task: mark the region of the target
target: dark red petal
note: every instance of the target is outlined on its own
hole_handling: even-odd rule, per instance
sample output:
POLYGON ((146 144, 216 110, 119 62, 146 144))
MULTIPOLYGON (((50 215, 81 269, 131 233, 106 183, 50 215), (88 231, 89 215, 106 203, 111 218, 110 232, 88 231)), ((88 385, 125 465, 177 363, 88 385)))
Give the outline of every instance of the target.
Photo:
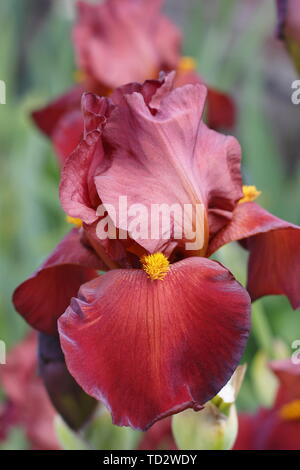
POLYGON ((236 113, 235 104, 232 98, 227 94, 221 92, 212 88, 208 87, 208 95, 207 99, 208 103, 207 110, 207 122, 209 127, 215 129, 219 129, 230 128, 234 126, 235 122, 235 117, 236 113))
POLYGON ((81 285, 97 276, 97 269, 103 269, 104 267, 92 250, 85 247, 80 241, 80 235, 78 229, 73 229, 56 248, 50 256, 36 272, 16 289, 13 296, 13 301, 16 309, 26 320, 30 325, 40 331, 51 334, 55 334, 57 330, 57 319, 65 310, 69 304, 71 297, 76 295, 81 285))
POLYGON ((244 413, 238 414, 238 433, 237 438, 234 445, 233 450, 253 450, 253 441, 255 425, 255 415, 248 414, 244 413))
POLYGON ((82 138, 83 134, 83 119, 81 111, 78 109, 66 113, 58 122, 52 134, 52 140, 55 150, 57 154, 60 159, 62 166, 65 161, 71 154, 77 146, 82 138))
POLYGON ((280 383, 276 399, 275 407, 279 408, 283 405, 296 400, 300 400, 300 364, 294 364, 290 358, 289 359, 274 361, 270 363, 270 367, 279 379, 280 383))
POLYGON ((237 440, 234 447, 235 450, 300 450, 300 420, 290 421, 285 421, 281 419, 277 410, 271 409, 261 409, 254 415, 242 415, 239 419, 239 432, 237 440))
POLYGON ((194 257, 175 263, 162 281, 151 281, 143 270, 112 270, 82 287, 77 300, 73 299, 70 306, 59 321, 59 328, 61 343, 69 370, 86 392, 105 403, 112 413, 114 423, 145 430, 158 420, 187 408, 200 409, 203 404, 215 395, 230 378, 239 361, 247 339, 249 328, 250 299, 247 293, 221 265, 205 258, 194 257))
POLYGON ((46 135, 51 136, 55 130, 57 125, 59 121, 66 113, 80 108, 81 97, 84 90, 81 86, 76 86, 58 98, 53 101, 43 108, 32 113, 32 117, 35 123, 46 135))
POLYGON ((172 433, 171 422, 172 422, 170 416, 157 422, 144 434, 142 439, 138 447, 139 450, 161 450, 165 449, 170 450, 175 450, 177 449, 175 441, 172 433))
POLYGON ((61 349, 58 336, 51 336, 40 332, 39 339, 39 348, 38 352, 39 366, 39 374, 43 381, 49 396, 54 407, 72 429, 77 430, 81 428, 91 417, 98 403, 95 399, 85 393, 79 386, 69 372, 66 366, 64 356, 61 349))
POLYGON ((233 214, 232 221, 213 238, 209 247, 209 255, 228 242, 245 239, 247 248, 250 252, 248 272, 248 289, 253 300, 257 299, 265 295, 285 294, 295 309, 300 306, 300 291, 299 287, 300 269, 300 228, 274 216, 253 202, 238 204, 233 214))

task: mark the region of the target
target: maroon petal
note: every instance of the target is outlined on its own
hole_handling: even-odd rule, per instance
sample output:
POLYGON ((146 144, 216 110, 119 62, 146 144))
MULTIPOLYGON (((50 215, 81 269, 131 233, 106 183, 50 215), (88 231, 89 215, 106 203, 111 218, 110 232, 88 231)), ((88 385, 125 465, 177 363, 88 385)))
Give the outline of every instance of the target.
POLYGON ((48 136, 52 136, 60 119, 68 112, 78 109, 80 109, 81 97, 84 90, 81 86, 76 86, 41 109, 37 110, 32 113, 32 117, 35 123, 39 128, 42 131, 48 136))
POLYGON ((29 324, 38 330, 50 334, 55 334, 57 330, 57 319, 65 310, 69 304, 71 297, 76 295, 81 285, 97 276, 97 269, 105 269, 99 258, 94 253, 92 250, 84 246, 80 241, 80 235, 78 229, 73 229, 56 248, 50 256, 36 272, 16 289, 13 296, 13 301, 16 309, 25 319, 29 324))
POLYGON ((39 347, 38 351, 39 367, 39 374, 42 379, 52 403, 54 407, 72 429, 77 430, 81 428, 91 417, 94 412, 98 402, 83 391, 70 374, 66 366, 64 356, 61 349, 58 336, 51 336, 40 332, 39 339, 39 347))
POLYGON ((163 280, 151 280, 142 269, 113 270, 81 287, 78 299, 73 299, 70 306, 59 321, 59 328, 61 343, 69 370, 86 392, 105 403, 112 413, 114 423, 140 429, 147 429, 156 421, 187 408, 201 409, 202 405, 216 394, 229 379, 240 360, 248 335, 249 325, 250 299, 247 293, 221 265, 205 258, 190 258, 173 264, 163 280))
POLYGON ((227 94, 221 92, 215 89, 208 87, 208 95, 207 102, 208 100, 207 113, 207 122, 209 127, 215 129, 228 129, 233 127, 235 123, 236 113, 235 104, 232 98, 227 94))
POLYGON ((300 399, 300 364, 294 364, 290 358, 289 359, 281 360, 274 361, 270 363, 270 367, 279 379, 280 383, 276 399, 275 407, 279 408, 283 405, 293 401, 300 399))
POLYGON ((83 135, 83 118, 80 109, 68 112, 60 118, 52 134, 52 140, 55 150, 57 154, 60 159, 62 166, 65 161, 71 154, 77 146, 81 140, 83 135))
POLYGON ((253 202, 239 203, 233 214, 232 221, 213 238, 209 247, 209 255, 228 242, 245 239, 247 248, 250 252, 248 272, 248 289, 253 300, 257 299, 265 295, 285 294, 294 308, 300 307, 300 292, 299 288, 300 268, 300 228, 274 216, 253 202))

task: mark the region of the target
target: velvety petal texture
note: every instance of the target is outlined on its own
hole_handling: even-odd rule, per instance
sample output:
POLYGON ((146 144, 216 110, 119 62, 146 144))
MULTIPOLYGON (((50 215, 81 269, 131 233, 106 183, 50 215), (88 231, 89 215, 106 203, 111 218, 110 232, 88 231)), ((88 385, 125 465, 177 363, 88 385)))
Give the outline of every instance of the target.
POLYGON ((214 261, 194 257, 173 264, 163 280, 151 281, 143 270, 113 270, 81 287, 78 298, 72 300, 71 304, 59 321, 59 330, 61 343, 69 370, 86 392, 105 403, 112 413, 114 423, 140 429, 146 429, 159 419, 187 408, 201 409, 202 405, 216 394, 229 379, 240 360, 249 332, 250 299, 247 293, 224 267, 214 261))
POLYGON ((237 205, 231 222, 212 239, 209 248, 209 255, 228 242, 239 240, 245 240, 245 245, 249 251, 248 282, 247 288, 253 300, 257 299, 265 295, 285 294, 294 308, 298 308, 300 304, 300 291, 299 287, 300 271, 300 228, 274 216, 253 202, 245 202, 237 205))
POLYGON ((57 331, 57 319, 65 310, 69 304, 71 297, 76 295, 81 285, 97 276, 97 269, 105 269, 102 262, 91 249, 81 243, 81 237, 79 229, 73 229, 59 244, 54 251, 36 272, 16 289, 13 296, 13 300, 15 308, 25 319, 30 325, 40 331, 54 335, 57 331))
POLYGON ((179 57, 180 35, 176 27, 169 22, 164 16, 160 14, 161 0, 108 0, 98 5, 94 5, 84 2, 78 2, 78 19, 73 31, 73 36, 78 67, 88 75, 109 88, 113 89, 128 82, 137 81, 142 81, 146 78, 156 78, 161 69, 168 70, 175 68, 179 57))
MULTIPOLYGON (((128 207, 138 202, 147 207, 150 214, 152 204, 185 205, 204 204, 209 224, 205 223, 204 231, 207 237, 208 228, 213 233, 230 220, 232 211, 238 200, 242 197, 240 167, 241 152, 238 142, 232 137, 224 136, 210 129, 203 123, 202 118, 206 95, 206 87, 198 84, 178 88, 164 95, 155 114, 151 112, 142 95, 136 92, 124 96, 122 101, 112 112, 103 131, 103 141, 107 166, 94 177, 99 196, 116 226, 124 230, 128 230, 132 238, 136 240, 135 236, 119 217, 119 195, 127 196, 128 207), (140 191, 140 181, 144 190, 140 191), (110 210, 110 205, 114 207, 114 211, 110 210)), ((159 238, 139 237, 137 241, 150 252, 166 251, 166 241, 163 235, 168 230, 161 221, 159 238)), ((173 223, 171 234, 176 231, 173 223)), ((181 239, 177 244, 184 243, 181 239)))

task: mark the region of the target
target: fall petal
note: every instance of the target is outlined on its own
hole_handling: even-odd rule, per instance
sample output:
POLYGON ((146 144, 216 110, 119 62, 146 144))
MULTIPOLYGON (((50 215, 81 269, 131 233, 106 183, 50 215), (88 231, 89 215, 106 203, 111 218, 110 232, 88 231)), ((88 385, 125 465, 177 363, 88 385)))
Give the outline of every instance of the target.
POLYGON ((285 294, 295 309, 300 306, 300 293, 299 288, 300 266, 299 250, 300 242, 300 228, 274 216, 253 202, 238 204, 233 214, 232 221, 213 238, 209 247, 209 254, 211 254, 226 243, 238 240, 244 240, 246 246, 250 253, 248 271, 248 289, 253 300, 265 295, 285 294))
POLYGON ((81 111, 78 109, 67 113, 58 121, 57 125, 52 134, 52 139, 55 150, 60 159, 62 164, 71 154, 77 146, 82 138, 83 134, 83 119, 81 111))
POLYGON ((115 424, 131 426, 135 428, 146 429, 159 419, 187 408, 201 409, 202 404, 216 394, 229 379, 240 359, 249 332, 249 298, 247 293, 221 265, 205 258, 190 258, 173 264, 163 281, 151 281, 143 270, 113 270, 81 287, 77 300, 73 299, 70 306, 59 321, 60 340, 70 372, 87 393, 104 402, 111 411, 115 424))
POLYGON ((80 108, 81 97, 84 90, 81 86, 75 86, 70 90, 41 109, 37 110, 32 113, 32 117, 35 123, 39 128, 42 131, 47 135, 51 137, 56 128, 57 124, 61 118, 66 113, 80 108))
POLYGON ((104 269, 104 267, 92 250, 85 247, 80 241, 80 235, 78 229, 73 229, 56 248, 50 256, 36 272, 16 289, 13 296, 13 301, 16 309, 25 319, 29 324, 38 330, 46 333, 53 334, 57 331, 57 319, 65 310, 69 304, 71 297, 77 294, 78 289, 81 285, 97 276, 97 269, 104 269))

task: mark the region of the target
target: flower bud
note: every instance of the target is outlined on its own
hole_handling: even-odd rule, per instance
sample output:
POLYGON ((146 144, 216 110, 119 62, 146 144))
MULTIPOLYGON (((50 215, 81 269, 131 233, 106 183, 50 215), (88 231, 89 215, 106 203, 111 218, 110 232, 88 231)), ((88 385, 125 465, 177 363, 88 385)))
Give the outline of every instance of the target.
POLYGON ((238 427, 237 411, 235 405, 235 400, 245 373, 245 366, 238 367, 230 380, 223 388, 213 399, 206 403, 201 411, 187 410, 174 416, 172 422, 173 435, 179 449, 186 450, 224 450, 231 449, 235 441, 237 435, 238 427))

